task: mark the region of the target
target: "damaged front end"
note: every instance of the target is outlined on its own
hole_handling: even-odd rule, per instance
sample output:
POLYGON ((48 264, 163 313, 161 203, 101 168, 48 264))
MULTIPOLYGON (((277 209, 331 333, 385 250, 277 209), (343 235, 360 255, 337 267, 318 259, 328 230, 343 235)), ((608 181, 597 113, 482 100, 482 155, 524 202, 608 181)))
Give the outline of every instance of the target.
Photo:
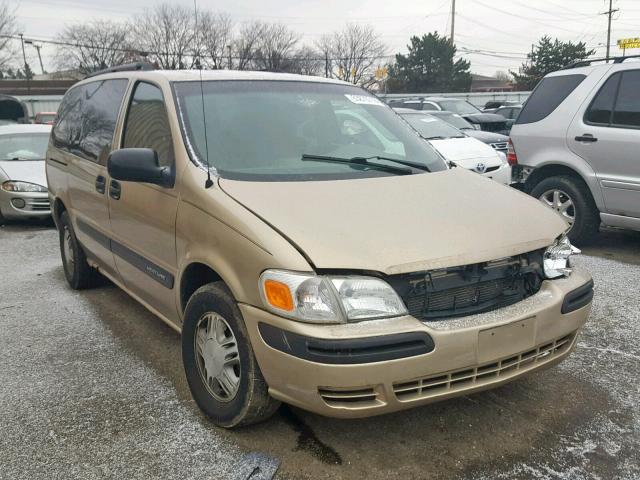
POLYGON ((543 269, 543 249, 532 252, 477 264, 388 276, 387 281, 403 300, 410 315, 425 321, 433 321, 485 312, 514 304, 538 292, 545 277, 543 269))

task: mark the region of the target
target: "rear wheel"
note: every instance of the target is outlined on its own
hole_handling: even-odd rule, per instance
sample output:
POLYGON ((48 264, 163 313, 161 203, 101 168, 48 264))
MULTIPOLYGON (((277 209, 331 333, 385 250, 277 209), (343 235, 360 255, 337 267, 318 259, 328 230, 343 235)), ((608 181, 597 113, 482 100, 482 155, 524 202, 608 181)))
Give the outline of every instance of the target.
POLYGON ((71 288, 78 290, 88 288, 96 284, 98 276, 98 272, 89 266, 86 256, 75 235, 68 213, 65 211, 60 215, 59 228, 59 236, 61 256, 64 270, 65 276, 71 288))
POLYGON ((267 419, 276 411, 280 403, 268 395, 268 387, 257 363, 242 316, 231 293, 223 282, 215 282, 203 286, 194 293, 187 304, 182 332, 182 355, 187 380, 196 403, 217 425, 228 428, 256 423, 267 419))
POLYGON ((571 241, 578 244, 587 242, 597 233, 600 223, 599 213, 587 186, 582 181, 570 176, 548 177, 540 182, 531 190, 531 195, 539 200, 546 206, 557 212, 569 224, 570 228, 567 233, 571 241))

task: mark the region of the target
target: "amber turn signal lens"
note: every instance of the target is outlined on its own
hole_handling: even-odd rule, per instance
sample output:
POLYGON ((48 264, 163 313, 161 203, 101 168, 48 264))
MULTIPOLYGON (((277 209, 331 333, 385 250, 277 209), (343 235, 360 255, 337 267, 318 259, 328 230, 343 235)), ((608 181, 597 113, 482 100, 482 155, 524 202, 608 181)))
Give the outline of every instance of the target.
POLYGON ((289 287, 285 284, 274 280, 266 280, 264 283, 264 288, 265 296, 270 305, 276 308, 287 311, 293 311, 294 307, 293 300, 289 287))

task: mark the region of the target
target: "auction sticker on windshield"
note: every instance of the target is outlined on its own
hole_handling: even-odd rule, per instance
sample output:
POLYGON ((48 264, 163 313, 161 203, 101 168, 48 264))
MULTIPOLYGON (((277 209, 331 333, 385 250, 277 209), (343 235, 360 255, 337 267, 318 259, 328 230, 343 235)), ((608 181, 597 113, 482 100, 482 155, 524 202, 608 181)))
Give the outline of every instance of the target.
POLYGON ((345 97, 355 104, 375 105, 384 106, 384 103, 377 99, 377 98, 365 95, 361 95, 345 94, 345 97))

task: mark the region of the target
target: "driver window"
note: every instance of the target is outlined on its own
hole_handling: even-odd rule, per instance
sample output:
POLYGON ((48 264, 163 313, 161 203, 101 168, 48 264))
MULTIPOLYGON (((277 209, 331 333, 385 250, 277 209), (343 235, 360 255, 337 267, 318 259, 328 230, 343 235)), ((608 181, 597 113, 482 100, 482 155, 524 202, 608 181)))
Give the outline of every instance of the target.
POLYGON ((157 86, 145 82, 141 82, 136 85, 128 110, 123 137, 122 148, 151 148, 157 152, 160 166, 173 166, 174 162, 173 146, 169 123, 162 92, 157 86))

